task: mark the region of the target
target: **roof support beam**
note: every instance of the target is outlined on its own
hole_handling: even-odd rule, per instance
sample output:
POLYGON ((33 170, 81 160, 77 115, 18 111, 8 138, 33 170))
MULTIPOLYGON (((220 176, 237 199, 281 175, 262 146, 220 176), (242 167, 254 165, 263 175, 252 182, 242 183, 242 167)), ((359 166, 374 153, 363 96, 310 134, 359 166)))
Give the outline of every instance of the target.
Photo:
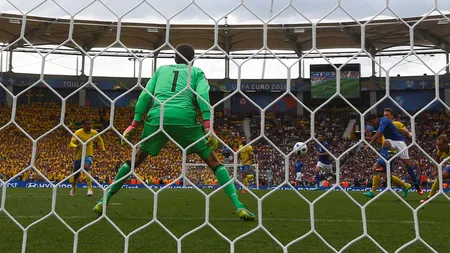
POLYGON ((81 58, 82 59, 81 63, 82 61, 81 66, 81 76, 85 76, 85 61, 86 55, 82 53, 81 58))
MULTIPOLYGON (((39 27, 29 30, 31 31, 25 32, 25 37, 28 41, 32 41, 33 40, 47 30, 52 24, 53 23, 44 23, 39 26, 39 27)), ((20 41, 11 47, 10 49, 15 49, 19 47, 22 47, 25 43, 25 41, 24 40, 20 40, 20 41)), ((8 43, 10 44, 12 43, 21 37, 17 37, 15 38, 8 43)))
MULTIPOLYGON (((297 42, 297 37, 294 32, 294 29, 285 29, 285 34, 287 38, 287 40, 289 44, 299 58, 301 58, 303 55, 302 48, 302 44, 297 42)), ((302 60, 299 60, 298 63, 298 70, 299 72, 298 79, 301 79, 302 77, 302 72, 303 68, 302 64, 302 60)))
MULTIPOLYGON (((359 31, 346 27, 341 29, 348 35, 350 39, 356 43, 360 48, 361 46, 361 34, 359 31)), ((372 54, 376 53, 377 50, 374 44, 372 43, 366 38, 364 47, 368 52, 372 54)))
POLYGON ((16 35, 6 30, 2 29, 0 29, 0 32, 2 32, 11 36, 11 37, 15 37, 15 39, 11 41, 11 43, 15 40, 17 39, 16 35))
POLYGON ((82 47, 87 52, 94 48, 99 41, 107 35, 109 34, 112 29, 112 27, 110 26, 108 26, 104 28, 103 31, 95 33, 95 34, 90 41, 84 43, 82 47))
POLYGON ((9 62, 8 69, 8 73, 12 73, 13 67, 12 63, 13 59, 13 52, 15 52, 11 49, 10 48, 9 55, 9 62))
POLYGON ((302 44, 297 42, 297 37, 294 33, 294 29, 285 29, 285 34, 289 44, 299 58, 302 56, 302 44))
MULTIPOLYGON (((229 55, 231 51, 232 41, 228 25, 226 23, 224 31, 224 51, 229 55)), ((225 74, 224 72, 225 79, 229 79, 230 75, 230 59, 226 54, 225 56, 225 74)))
POLYGON ((165 47, 160 48, 165 42, 165 37, 163 36, 158 36, 158 39, 156 41, 152 43, 153 45, 153 53, 154 57, 157 57, 161 51, 162 49, 163 51, 165 47))
POLYGON ((157 59, 159 54, 161 50, 157 50, 159 51, 154 51, 153 61, 152 76, 153 76, 157 69, 157 59))
POLYGON ((414 35, 419 38, 430 42, 437 48, 441 49, 445 51, 447 48, 447 43, 439 38, 438 38, 423 30, 423 29, 418 28, 414 30, 414 35))
POLYGON ((450 45, 447 45, 447 48, 445 53, 446 57, 446 74, 450 74, 450 65, 449 67, 450 59, 450 45))

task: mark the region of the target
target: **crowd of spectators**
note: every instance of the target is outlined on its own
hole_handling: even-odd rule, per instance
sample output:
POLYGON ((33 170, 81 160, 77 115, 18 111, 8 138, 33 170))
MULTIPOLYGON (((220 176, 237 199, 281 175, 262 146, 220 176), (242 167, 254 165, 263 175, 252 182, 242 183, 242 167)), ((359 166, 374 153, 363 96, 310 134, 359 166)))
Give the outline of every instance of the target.
MULTIPOLYGON (((121 146, 119 134, 129 124, 133 114, 133 108, 115 108, 113 126, 109 126, 110 110, 96 107, 82 107, 66 104, 64 119, 65 126, 61 125, 57 127, 61 119, 61 105, 50 103, 36 103, 29 105, 18 105, 15 117, 16 125, 12 123, 0 132, 0 160, 0 177, 5 180, 15 176, 17 180, 32 181, 46 180, 39 175, 38 171, 54 182, 66 180, 73 171, 73 158, 76 151, 68 147, 72 132, 81 127, 80 122, 85 119, 93 120, 95 129, 102 131, 107 151, 96 150, 91 175, 100 182, 111 182, 122 162, 131 156, 131 147, 121 146), (29 137, 34 138, 38 144, 34 146, 29 137), (32 150, 36 149, 33 157, 32 150)), ((238 149, 241 138, 245 135, 250 135, 253 147, 261 185, 278 185, 285 180, 287 167, 288 181, 293 182, 295 173, 292 165, 297 158, 305 164, 304 179, 306 184, 312 184, 316 162, 315 149, 316 141, 311 139, 310 115, 289 116, 266 112, 265 124, 262 128, 260 115, 239 116, 216 111, 215 131, 222 141, 234 150, 238 149), (308 154, 301 157, 291 156, 285 159, 284 155, 290 154, 294 145, 298 141, 308 142, 308 154), (247 117, 250 133, 244 132, 247 117)), ((342 138, 350 119, 357 118, 350 110, 322 109, 315 116, 315 133, 323 135, 330 144, 332 154, 337 157, 356 144, 360 138, 359 133, 354 133, 348 138, 342 138)), ((177 146, 170 142, 157 157, 149 157, 146 163, 135 170, 137 176, 148 184, 162 184, 175 180, 181 175, 182 161, 182 153, 177 146)), ((434 141, 437 136, 448 131, 450 119, 448 114, 441 112, 430 112, 426 111, 417 117, 415 126, 417 142, 430 157, 434 156, 434 141)), ((370 186, 372 174, 372 165, 378 156, 371 150, 351 154, 344 157, 345 162, 340 169, 341 182, 349 182, 349 186, 370 186)), ((417 173, 429 183, 435 177, 433 164, 419 148, 413 146, 410 150, 410 155, 416 165, 417 173)), ((204 166, 188 167, 187 176, 193 184, 216 184, 214 174, 204 166)), ((233 153, 222 144, 218 151, 219 158, 227 164, 233 164, 233 153)), ((0 108, 0 126, 10 122, 11 109, 3 104, 0 108)), ((395 163, 395 174, 408 181, 406 170, 400 163, 395 163)), ((201 160, 194 155, 188 155, 187 163, 202 164, 201 160)), ((409 119, 399 114, 397 118, 411 128, 409 119)))

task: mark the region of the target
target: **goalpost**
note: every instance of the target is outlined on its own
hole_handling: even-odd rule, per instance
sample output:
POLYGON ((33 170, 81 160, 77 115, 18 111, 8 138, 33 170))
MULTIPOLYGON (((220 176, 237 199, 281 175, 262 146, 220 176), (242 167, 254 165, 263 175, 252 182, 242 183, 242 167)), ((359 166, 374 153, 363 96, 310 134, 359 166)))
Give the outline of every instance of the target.
MULTIPOLYGON (((205 221, 202 227, 196 228, 179 237, 172 234, 167 228, 163 227, 176 241, 178 253, 182 253, 182 243, 185 238, 203 227, 209 227, 222 237, 230 246, 230 252, 234 253, 236 242, 259 230, 264 231, 285 253, 289 251, 289 247, 311 235, 316 235, 332 252, 342 252, 361 240, 368 239, 382 251, 387 252, 368 232, 367 226, 366 209, 376 198, 363 205, 358 202, 340 186, 340 159, 351 151, 347 150, 338 157, 330 155, 336 162, 336 183, 332 188, 313 201, 308 200, 299 192, 294 190, 309 206, 311 229, 304 235, 286 243, 280 242, 265 226, 263 222, 263 200, 278 189, 272 189, 262 197, 254 196, 258 205, 257 215, 258 219, 257 225, 253 229, 231 240, 221 233, 211 224, 209 214, 209 199, 219 190, 216 190, 209 194, 202 193, 205 198, 206 205, 205 212, 205 221), (340 189, 361 211, 363 229, 361 235, 350 241, 339 250, 330 245, 321 235, 316 228, 315 209, 316 203, 331 193, 333 189, 340 189)), ((78 252, 78 236, 81 231, 95 224, 98 220, 90 223, 77 230, 72 229, 59 215, 56 210, 56 192, 63 182, 55 183, 51 182, 44 174, 35 168, 35 164, 37 152, 37 143, 44 137, 54 130, 60 127, 70 130, 64 122, 66 109, 65 105, 68 99, 56 94, 62 100, 61 116, 59 124, 38 138, 33 138, 21 128, 20 129, 32 142, 32 155, 30 165, 15 176, 5 181, 0 179, 2 190, 0 213, 4 214, 10 219, 23 231, 22 252, 26 252, 28 233, 30 228, 53 216, 68 228, 73 235, 73 253, 78 252), (20 224, 5 208, 7 189, 12 181, 26 171, 32 170, 38 174, 52 186, 52 197, 51 212, 25 227, 20 224)), ((241 80, 242 65, 251 59, 256 59, 257 53, 250 55, 243 63, 236 63, 239 72, 236 90, 226 96, 220 103, 238 93, 249 100, 261 113, 261 136, 251 141, 248 146, 266 136, 264 131, 265 117, 265 111, 280 100, 283 95, 290 95, 306 110, 311 114, 310 121, 315 122, 316 113, 334 98, 341 98, 348 102, 348 106, 360 114, 361 123, 361 133, 364 133, 364 126, 365 116, 382 101, 377 102, 365 111, 360 111, 341 95, 341 76, 336 74, 336 93, 328 100, 313 110, 304 105, 302 100, 291 91, 291 71, 294 64, 290 66, 282 64, 286 69, 286 87, 278 98, 263 108, 255 103, 243 92, 241 80)), ((341 10, 348 14, 340 0, 336 0, 336 4, 325 16, 320 19, 298 28, 292 27, 292 33, 284 31, 279 35, 287 37, 277 38, 281 41, 287 41, 294 46, 298 46, 294 50, 303 55, 297 61, 303 60, 309 53, 315 53, 331 64, 327 58, 320 53, 317 43, 318 23, 324 21, 334 10, 341 10), (303 53, 300 44, 292 34, 297 33, 305 33, 305 29, 311 32, 311 50, 303 53)), ((36 22, 35 18, 30 20, 28 14, 46 2, 59 2, 56 0, 47 0, 26 12, 11 4, 20 14, 18 19, 9 19, 10 25, 20 25, 20 37, 1 48, 0 53, 14 50, 21 39, 27 44, 28 50, 36 50, 43 61, 39 81, 48 89, 54 89, 44 81, 44 73, 46 57, 29 42, 34 37, 33 32, 27 37, 27 22, 36 22)), ((335 32, 344 34, 349 33, 352 41, 360 46, 358 54, 349 59, 346 64, 363 54, 376 63, 374 56, 366 48, 371 43, 366 43, 366 30, 368 26, 376 17, 373 17, 367 21, 355 23, 351 29, 340 23, 335 32)), ((94 84, 92 79, 93 71, 96 65, 94 60, 89 56, 91 65, 88 77, 88 81, 71 93, 74 94, 90 85, 106 98, 111 105, 111 115, 110 119, 111 125, 99 134, 103 134, 110 129, 118 135, 122 134, 112 127, 114 119, 115 102, 126 95, 133 89, 140 85, 133 86, 115 99, 108 98, 103 91, 94 84)), ((263 20, 251 10, 249 11, 257 17, 262 29, 262 47, 259 51, 266 51, 279 60, 277 54, 270 49, 268 43, 268 35, 270 22, 288 9, 293 8, 296 12, 302 13, 288 0, 288 4, 276 13, 271 13, 269 20, 263 20)), ((143 59, 136 56, 137 55, 121 42, 122 20, 131 10, 122 16, 114 15, 118 19, 114 22, 110 22, 108 27, 98 30, 95 40, 100 41, 105 34, 112 31, 116 38, 114 43, 128 50, 133 57, 138 58, 140 69, 143 59)), ((151 33, 160 29, 166 29, 166 36, 157 39, 161 46, 152 51, 150 55, 156 59, 164 45, 174 49, 170 42, 171 21, 173 17, 164 17, 166 22, 158 28, 147 28, 141 31, 151 33)), ((11 125, 17 125, 16 116, 18 97, 24 94, 40 82, 37 82, 16 95, 5 84, 0 82, 0 87, 12 98, 11 105, 11 118, 8 124, 0 127, 0 131, 11 125)), ((414 239, 400 247, 397 251, 401 251, 416 242, 421 242, 431 251, 436 252, 421 236, 419 232, 419 224, 418 211, 420 207, 414 208, 410 207, 413 213, 414 231, 415 235, 414 239)), ((439 10, 437 0, 435 0, 433 9, 414 24, 409 24, 398 16, 396 22, 402 22, 409 30, 410 54, 414 54, 415 27, 424 19, 432 13, 437 11, 444 16, 439 10)), ((213 46, 220 49, 229 66, 229 60, 235 61, 229 51, 231 46, 226 43, 227 51, 221 49, 222 39, 218 33, 221 20, 214 20, 214 31, 213 46)), ((70 13, 70 18, 63 24, 68 26, 67 40, 61 43, 58 47, 70 40, 84 55, 89 55, 85 50, 90 44, 83 47, 77 44, 73 37, 74 27, 76 20, 76 15, 70 13)), ((131 236, 153 224, 161 224, 156 216, 149 222, 128 234, 124 234, 117 226, 113 226, 125 240, 124 252, 128 252, 131 236)), ((186 187, 188 169, 207 165, 186 162, 186 150, 192 147, 195 143, 183 150, 183 161, 182 174, 177 179, 183 179, 183 186, 186 187)), ((289 181, 289 174, 290 170, 289 158, 294 152, 284 153, 278 150, 283 157, 284 161, 284 180, 282 184, 295 189, 289 181)), ((236 156, 237 152, 233 151, 234 157, 234 163, 224 165, 229 168, 237 169, 233 176, 234 181, 228 183, 241 184, 239 179, 240 171, 236 156)), ((35 33, 46 33, 46 30, 57 23, 58 19, 48 19, 44 21, 49 23, 33 29, 35 33)), ((390 94, 390 82, 389 71, 400 63, 401 61, 385 71, 387 73, 385 86, 386 92, 384 98, 392 98, 390 94)), ((81 171, 87 174, 95 184, 101 185, 83 169, 86 152, 86 144, 84 144, 80 171, 72 173, 69 177, 81 171)), ((439 97, 439 75, 438 71, 435 75, 435 101, 441 101, 439 97)), ((258 164, 254 164, 256 183, 256 189, 259 189, 261 171, 258 164)), ((174 16, 193 6, 200 9, 203 13, 207 13, 193 0, 188 5, 181 8, 174 16)), ((174 184, 176 180, 156 192, 149 190, 156 200, 160 193, 174 184)), ((310 139, 301 141, 310 142, 317 141, 315 134, 315 125, 311 123, 311 134, 310 139)), ((238 6, 225 15, 224 18, 238 8, 248 8, 244 0, 239 2, 238 6)), ((388 180, 388 188, 384 192, 391 191, 390 166, 388 162, 387 176, 388 180)), ((390 7, 390 0, 386 0, 384 8, 375 15, 379 16, 385 9, 393 12, 390 7)), ((211 124, 214 125, 214 111, 218 103, 211 107, 211 124)), ((111 11, 103 1, 95 0, 81 9, 85 9, 95 2, 100 3, 111 11)), ((405 111, 406 115, 411 116, 413 124, 417 115, 427 109, 424 108, 412 116, 405 111)), ((412 123, 413 143, 416 144, 416 129, 412 123)), ((442 194, 442 172, 439 168, 440 191, 442 194)), ((133 157, 132 162, 134 165, 136 151, 138 144, 133 146, 133 157)), ((139 180, 132 164, 132 169, 128 176, 134 176, 139 180)), ((133 10, 145 3, 149 5, 148 1, 141 1, 133 10)), ((106 192, 112 185, 103 189, 103 196, 106 197, 106 192)), ((111 222, 105 212, 101 217, 111 222)), ((138 84, 141 80, 141 68, 138 74, 138 84)), ((197 96, 199 95, 189 86, 189 90, 197 96)), ((155 201, 154 210, 158 210, 158 202, 155 201)), ((336 72, 340 73, 343 66, 336 68, 336 72)), ((367 143, 362 134, 360 142, 367 143)), ((103 53, 106 49, 96 54, 94 58, 103 53)), ((432 36, 422 31, 422 36, 432 36)), ((160 118, 164 119, 164 113, 162 109, 160 118)), ((404 204, 409 206, 405 200, 399 199, 404 204)), ((58 7, 68 13, 59 3, 58 7)), ((50 54, 58 49, 48 50, 50 54)), ((441 168, 442 164, 434 164, 441 168)), ((132 33, 137 33, 137 30, 132 30, 132 33)), ((175 142, 169 135, 170 141, 175 142)), ((224 185, 218 189, 224 189, 224 185)), ((164 131, 161 125, 160 130, 164 131)), ((103 209, 106 211, 106 204, 103 209)), ((190 63, 189 68, 193 67, 190 63)), ((203 53, 200 57, 207 53, 203 53)))
MULTIPOLYGON (((250 170, 254 169, 255 173, 255 181, 256 185, 254 188, 258 189, 259 191, 260 181, 259 167, 258 164, 253 164, 251 165, 252 169, 250 170)), ((200 167, 207 168, 209 167, 205 164, 187 163, 185 169, 183 169, 183 174, 187 176, 189 168, 193 168, 194 169, 200 167)), ((242 176, 242 172, 240 172, 240 168, 243 164, 237 164, 237 178, 243 177, 242 176)), ((231 172, 233 172, 233 170, 235 166, 234 164, 223 164, 228 171, 230 171, 229 167, 230 169, 231 167, 231 172)), ((187 181, 183 180, 183 187, 186 187, 186 182, 187 181)), ((235 173, 231 173, 230 173, 231 175, 235 173)))

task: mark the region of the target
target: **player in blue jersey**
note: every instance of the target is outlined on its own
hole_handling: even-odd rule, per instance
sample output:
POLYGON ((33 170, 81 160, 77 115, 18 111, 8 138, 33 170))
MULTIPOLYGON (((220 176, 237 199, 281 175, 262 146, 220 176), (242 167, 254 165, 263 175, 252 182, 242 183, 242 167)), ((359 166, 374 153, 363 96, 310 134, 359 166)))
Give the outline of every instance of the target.
POLYGON ((299 160, 298 160, 294 163, 294 167, 296 172, 296 176, 295 180, 296 184, 296 187, 300 187, 300 184, 303 187, 305 187, 304 182, 303 184, 302 177, 303 173, 302 172, 304 168, 304 164, 299 160))
POLYGON ((320 183, 322 180, 323 175, 327 177, 333 174, 332 162, 331 158, 327 152, 331 149, 328 143, 322 134, 319 134, 318 139, 322 145, 321 147, 319 144, 316 145, 316 153, 318 156, 318 161, 316 167, 316 173, 315 180, 316 188, 313 190, 318 190, 320 186, 320 183), (323 145, 324 148, 322 148, 323 145))
MULTIPOLYGON (((407 138, 412 138, 412 134, 406 127, 403 123, 394 120, 394 113, 392 109, 390 108, 385 108, 384 111, 383 116, 389 119, 394 125, 399 132, 407 138)), ((419 195, 423 195, 423 192, 419 184, 419 181, 415 171, 414 166, 408 166, 408 164, 404 164, 408 169, 408 173, 410 176, 414 186, 416 190, 419 195)), ((390 151, 390 156, 396 155, 396 151, 390 151)), ((385 167, 380 167, 381 172, 385 172, 385 167)), ((382 142, 383 144, 385 139, 383 136, 382 138, 382 142)), ((390 164, 393 165, 394 161, 393 159, 390 164)))
MULTIPOLYGON (((382 147, 380 153, 385 159, 389 159, 389 151, 394 150, 399 153, 398 157, 409 170, 412 168, 412 164, 409 159, 409 155, 407 147, 404 136, 398 131, 397 127, 393 124, 391 120, 385 117, 379 118, 374 114, 372 114, 367 117, 367 122, 374 127, 377 128, 376 134, 372 138, 369 144, 372 145, 383 135, 385 139, 382 147)), ((386 168, 386 164, 383 159, 379 158, 373 165, 373 169, 374 173, 372 185, 372 190, 368 192, 364 193, 364 195, 371 198, 375 196, 377 189, 380 183, 380 172, 379 167, 386 168)), ((403 197, 406 197, 410 188, 411 188, 411 184, 405 183, 401 179, 397 177, 392 175, 392 183, 399 186, 403 189, 403 197)), ((366 151, 370 146, 365 146, 366 151)))

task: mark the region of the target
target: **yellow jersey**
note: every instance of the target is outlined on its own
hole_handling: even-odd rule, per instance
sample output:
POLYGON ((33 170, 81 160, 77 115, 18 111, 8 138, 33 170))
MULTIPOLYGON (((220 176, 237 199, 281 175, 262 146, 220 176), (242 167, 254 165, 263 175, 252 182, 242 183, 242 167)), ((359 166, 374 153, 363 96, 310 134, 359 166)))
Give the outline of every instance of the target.
POLYGON ((243 145, 240 145, 239 148, 240 151, 241 149, 240 156, 240 157, 242 165, 252 165, 252 159, 251 159, 253 155, 253 149, 251 145, 246 146, 248 147, 243 148, 243 145))
POLYGON ((449 157, 450 155, 450 143, 449 146, 449 151, 447 152, 441 152, 438 148, 437 155, 441 160, 439 162, 449 157))
MULTIPOLYGON (((405 125, 402 123, 398 121, 394 121, 392 122, 399 132, 401 133, 407 129, 405 125)), ((384 146, 385 139, 384 135, 382 135, 381 140, 382 146, 384 146)))
MULTIPOLYGON (((94 141, 97 141, 100 146, 103 150, 105 150, 105 146, 102 138, 99 136, 94 139, 90 139, 99 133, 97 131, 92 129, 89 133, 85 133, 83 129, 80 129, 75 132, 75 134, 78 138, 84 142, 86 142, 90 140, 87 144, 86 149, 86 157, 89 156, 93 156, 94 154, 94 141)), ((82 146, 78 147, 78 140, 74 137, 72 137, 70 142, 69 147, 76 148, 77 150, 75 156, 75 160, 81 160, 82 156, 82 146)))

